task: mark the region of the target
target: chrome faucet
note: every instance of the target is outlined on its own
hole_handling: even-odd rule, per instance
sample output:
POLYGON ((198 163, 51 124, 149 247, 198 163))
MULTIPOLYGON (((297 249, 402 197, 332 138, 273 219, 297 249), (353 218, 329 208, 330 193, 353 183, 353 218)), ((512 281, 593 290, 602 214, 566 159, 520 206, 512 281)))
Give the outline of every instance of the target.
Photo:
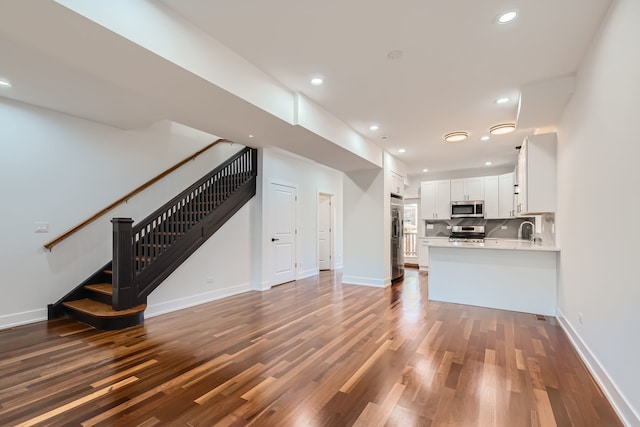
POLYGON ((535 225, 530 221, 523 221, 520 225, 518 231, 518 239, 522 239, 522 231, 523 227, 525 224, 529 224, 531 228, 531 232, 529 238, 529 240, 533 240, 534 239, 535 229, 535 225))

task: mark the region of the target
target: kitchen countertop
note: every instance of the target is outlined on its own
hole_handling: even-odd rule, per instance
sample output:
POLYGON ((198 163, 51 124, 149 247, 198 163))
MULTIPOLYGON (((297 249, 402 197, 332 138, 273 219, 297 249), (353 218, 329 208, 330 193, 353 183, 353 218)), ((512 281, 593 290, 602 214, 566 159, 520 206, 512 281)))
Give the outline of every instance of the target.
POLYGON ((555 246, 539 244, 535 244, 527 240, 508 239, 486 238, 485 239, 484 243, 456 242, 451 242, 446 238, 439 237, 433 238, 425 238, 429 240, 428 247, 461 248, 494 249, 503 250, 516 250, 539 251, 544 251, 559 252, 561 249, 555 246))

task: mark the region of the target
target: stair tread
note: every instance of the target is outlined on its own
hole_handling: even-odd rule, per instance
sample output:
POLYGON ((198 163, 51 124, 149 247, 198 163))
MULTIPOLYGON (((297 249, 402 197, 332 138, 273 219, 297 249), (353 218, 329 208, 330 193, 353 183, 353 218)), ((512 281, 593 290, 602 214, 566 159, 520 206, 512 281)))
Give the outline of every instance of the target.
POLYGON ((104 270, 103 272, 108 275, 112 275, 113 271, 112 273, 112 270, 104 270))
POLYGON ((88 299, 84 299, 64 302, 63 306, 97 317, 107 317, 111 318, 122 317, 137 314, 144 311, 146 308, 146 304, 141 304, 132 308, 124 310, 116 311, 109 305, 94 300, 88 299))
POLYGON ((112 286, 114 286, 110 283, 101 283, 97 284, 93 284, 87 285, 84 287, 89 290, 107 295, 111 295, 113 294, 112 290, 112 286))

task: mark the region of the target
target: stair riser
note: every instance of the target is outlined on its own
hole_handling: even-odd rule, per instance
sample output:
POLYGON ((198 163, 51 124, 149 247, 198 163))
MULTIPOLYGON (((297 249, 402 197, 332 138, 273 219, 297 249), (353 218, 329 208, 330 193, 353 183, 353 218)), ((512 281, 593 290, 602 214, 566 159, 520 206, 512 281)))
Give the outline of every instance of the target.
POLYGON ((100 330, 117 330, 139 325, 143 323, 144 319, 144 312, 136 314, 114 318, 109 318, 93 317, 84 313, 73 310, 67 309, 69 316, 81 322, 100 330))
POLYGON ((112 305, 112 296, 108 295, 98 292, 90 291, 89 289, 88 298, 89 298, 103 303, 108 305, 112 305))

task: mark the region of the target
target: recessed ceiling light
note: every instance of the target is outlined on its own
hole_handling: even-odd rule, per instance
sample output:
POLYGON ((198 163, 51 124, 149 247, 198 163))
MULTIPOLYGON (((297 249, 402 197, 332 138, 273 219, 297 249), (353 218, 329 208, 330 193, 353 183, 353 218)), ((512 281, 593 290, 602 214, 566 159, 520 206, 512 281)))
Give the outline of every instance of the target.
POLYGON ((491 138, 489 136, 485 135, 480 138, 482 142, 483 141, 487 141, 491 138))
POLYGON ((311 79, 311 84, 315 86, 318 86, 323 84, 323 79, 319 77, 316 77, 311 79))
POLYGON ((485 161, 485 166, 491 166, 492 164, 492 162, 491 161, 487 161, 486 163, 485 161))
POLYGON ((11 87, 11 83, 7 80, 3 79, 0 79, 0 87, 11 87))
POLYGON ((497 104, 504 104, 509 102, 511 100, 507 97, 501 97, 503 98, 496 99, 495 102, 497 104))
POLYGON ((397 151, 400 153, 404 153, 407 151, 403 148, 402 148, 397 151))
POLYGON ((426 168, 425 168, 421 171, 423 172, 427 172, 430 171, 426 168))
POLYGON ((250 137, 248 138, 252 138, 255 136, 252 134, 247 135, 250 137))
POLYGON ((510 22, 514 20, 517 16, 517 11, 511 11, 503 12, 496 17, 496 21, 500 24, 505 24, 510 22))
POLYGON ((369 130, 374 131, 378 130, 379 128, 379 126, 377 125, 371 125, 369 128, 369 130))
POLYGON ((498 135, 507 134, 513 132, 515 129, 515 124, 511 123, 505 123, 507 124, 502 124, 496 125, 490 128, 489 132, 494 135, 498 135))
POLYGON ((444 140, 447 142, 458 142, 467 139, 468 135, 468 133, 463 131, 459 131, 457 132, 452 132, 445 135, 444 136, 444 140))

